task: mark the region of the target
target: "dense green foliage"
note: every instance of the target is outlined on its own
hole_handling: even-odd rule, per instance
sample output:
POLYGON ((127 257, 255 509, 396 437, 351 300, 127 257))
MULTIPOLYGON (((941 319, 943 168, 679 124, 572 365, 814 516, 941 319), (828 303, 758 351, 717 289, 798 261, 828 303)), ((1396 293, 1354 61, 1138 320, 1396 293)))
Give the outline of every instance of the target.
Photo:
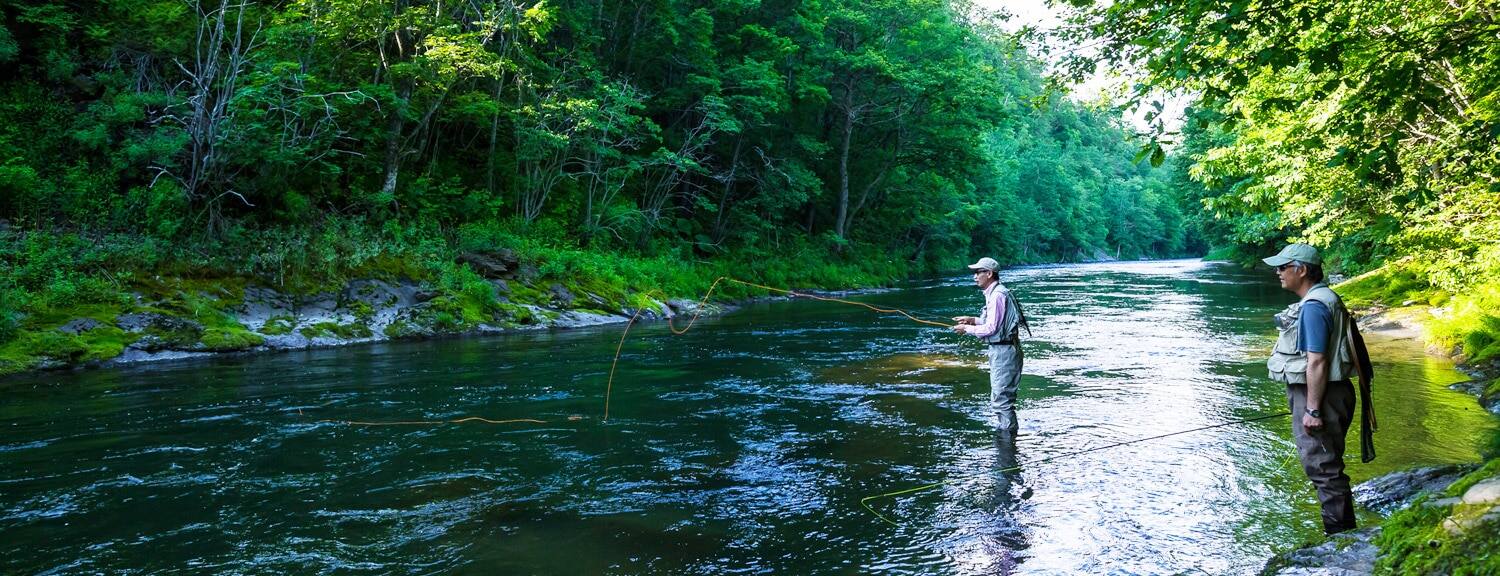
POLYGON ((1041 64, 974 7, 949 0, 883 0, 878 2, 566 0, 562 2, 306 0, 266 3, 164 0, 0 1, 0 169, 0 341, 15 334, 22 310, 114 301, 148 274, 246 276, 276 285, 313 289, 376 270, 435 280, 451 275, 453 257, 464 250, 516 249, 558 278, 576 261, 619 281, 615 291, 703 289, 704 266, 791 284, 848 286, 952 269, 983 251, 1011 263, 1175 255, 1202 249, 1187 231, 1168 174, 1136 159, 1139 142, 1108 111, 1074 103, 1045 87, 1041 64), (624 274, 623 269, 661 266, 676 274, 624 274))
MULTIPOLYGON (((1098 3, 1080 0, 1074 3, 1072 36, 1102 43, 1102 51, 1136 62, 1144 73, 1136 97, 1168 89, 1199 95, 1182 134, 1159 134, 1181 146, 1174 179, 1185 197, 1202 205, 1201 228, 1210 244, 1233 248, 1244 257, 1267 254, 1286 240, 1303 240, 1324 248, 1334 268, 1352 274, 1390 265, 1384 276, 1405 285, 1396 291, 1453 294, 1452 314, 1438 331, 1477 360, 1500 354, 1500 298, 1500 85, 1500 6, 1487 0, 1194 0, 1167 3, 1145 0, 1098 3)), ((1410 300, 1402 295, 1376 303, 1399 306, 1410 300)), ((1082 57, 1074 62, 1077 71, 1092 65, 1082 57)))
MULTIPOLYGON (((1415 307, 1436 340, 1455 346, 1474 364, 1500 357, 1500 76, 1500 5, 1488 0, 1111 0, 1071 0, 1073 25, 1064 35, 1101 43, 1101 51, 1137 64, 1144 75, 1135 92, 1138 101, 1160 91, 1183 91, 1199 96, 1180 135, 1158 128, 1158 139, 1175 139, 1179 150, 1170 163, 1174 185, 1186 200, 1204 208, 1194 219, 1215 250, 1247 261, 1274 252, 1279 244, 1297 239, 1322 247, 1333 269, 1358 276, 1338 288, 1354 306, 1415 307)), ((1436 506, 1421 502, 1384 521, 1377 543, 1382 550, 1377 574, 1489 574, 1500 568, 1493 546, 1500 524, 1489 522, 1457 535, 1442 525, 1450 515, 1473 519, 1488 507, 1436 506)), ((1491 442, 1488 465, 1450 488, 1449 496, 1496 472, 1495 441, 1491 442)), ((1073 61, 1075 73, 1086 71, 1093 63, 1083 55, 1073 61)))

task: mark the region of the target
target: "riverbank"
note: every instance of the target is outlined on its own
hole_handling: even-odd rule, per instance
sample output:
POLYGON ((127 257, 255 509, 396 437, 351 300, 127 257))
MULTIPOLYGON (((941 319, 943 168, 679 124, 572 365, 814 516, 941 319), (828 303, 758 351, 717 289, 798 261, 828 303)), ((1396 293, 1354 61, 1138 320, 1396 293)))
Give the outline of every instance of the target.
MULTIPOLYGON (((304 269, 289 276, 241 275, 210 269, 158 266, 159 274, 119 270, 112 274, 71 275, 25 295, 23 304, 0 308, 0 376, 28 371, 103 366, 230 354, 333 347, 359 343, 505 332, 572 328, 626 322, 637 314, 646 319, 669 319, 681 314, 718 314, 749 300, 776 297, 770 292, 716 279, 729 276, 772 286, 793 286, 813 293, 884 286, 906 274, 906 268, 852 254, 842 263, 820 250, 808 249, 779 257, 698 261, 665 256, 646 258, 520 243, 520 249, 462 250, 428 259, 417 255, 378 257, 313 274, 304 269), (700 311, 700 300, 712 289, 712 297, 700 311)), ((60 250, 46 251, 32 246, 16 275, 43 274, 49 269, 86 268, 67 256, 101 249, 70 247, 62 241, 60 250)))
POLYGON ((1456 368, 1465 373, 1471 379, 1452 386, 1474 396, 1487 411, 1500 416, 1500 364, 1493 358, 1478 362, 1469 361, 1462 353, 1462 349, 1449 343, 1433 332, 1432 324, 1441 320, 1443 312, 1440 308, 1421 304, 1391 308, 1378 307, 1356 308, 1352 309, 1358 320, 1361 332, 1366 334, 1377 333, 1394 338, 1415 340, 1422 343, 1429 354, 1452 360, 1456 363, 1456 368))
POLYGON ((606 283, 547 278, 534 263, 523 263, 512 251, 466 253, 459 256, 460 279, 413 279, 399 275, 353 279, 336 288, 302 292, 278 289, 241 277, 199 278, 158 278, 132 285, 123 301, 56 307, 23 317, 21 331, 0 349, 0 374, 37 370, 103 366, 209 356, 217 354, 312 349, 371 342, 530 330, 563 329, 626 322, 637 314, 646 319, 668 319, 681 314, 720 313, 733 308, 737 299, 720 299, 701 308, 696 301, 655 293, 629 292, 606 283))
MULTIPOLYGON (((1500 438, 1491 438, 1485 461, 1468 467, 1421 468, 1397 472, 1365 482, 1355 488, 1356 499, 1365 507, 1388 515, 1379 525, 1363 528, 1278 555, 1269 560, 1261 574, 1278 576, 1394 574, 1500 574, 1500 554, 1494 553, 1494 543, 1500 540, 1500 438)), ((1353 278, 1336 286, 1357 317, 1362 332, 1419 340, 1430 354, 1453 359, 1470 380, 1452 386, 1475 396, 1481 407, 1500 416, 1500 376, 1494 342, 1495 324, 1483 303, 1491 297, 1483 286, 1477 296, 1457 297, 1435 289, 1400 263, 1353 278)), ((1377 375, 1376 390, 1383 384, 1377 375)))

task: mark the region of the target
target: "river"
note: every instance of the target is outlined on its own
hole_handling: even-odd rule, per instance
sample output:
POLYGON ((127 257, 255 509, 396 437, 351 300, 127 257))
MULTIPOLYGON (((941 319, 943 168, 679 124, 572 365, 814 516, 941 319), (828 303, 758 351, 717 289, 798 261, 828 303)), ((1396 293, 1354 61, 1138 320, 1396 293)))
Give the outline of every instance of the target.
MULTIPOLYGON (((0 573, 682 574, 1218 574, 1255 572, 1269 555, 1321 532, 1314 496, 1294 457, 1287 417, 1215 428, 1059 459, 1057 455, 1287 410, 1282 387, 1266 379, 1263 358, 1275 335, 1271 315, 1293 300, 1268 273, 1188 260, 1018 268, 1001 274, 1024 304, 1035 335, 1026 340, 1018 436, 996 435, 988 411, 982 348, 973 339, 858 307, 802 299, 760 302, 673 335, 664 323, 639 323, 623 346, 606 422, 602 421, 606 378, 623 327, 406 342, 12 377, 0 382, 0 573), (457 419, 468 416, 545 421, 373 426, 338 423, 457 419), (942 487, 870 502, 895 525, 862 508, 861 498, 933 483, 942 487)), ((1358 464, 1357 430, 1350 432, 1350 473, 1356 482, 1411 465, 1475 461, 1482 433, 1497 424, 1470 396, 1447 388, 1465 376, 1412 341, 1371 336, 1376 357, 1379 460, 1358 464)), ((977 313, 982 298, 966 276, 849 297, 932 319, 977 313)))

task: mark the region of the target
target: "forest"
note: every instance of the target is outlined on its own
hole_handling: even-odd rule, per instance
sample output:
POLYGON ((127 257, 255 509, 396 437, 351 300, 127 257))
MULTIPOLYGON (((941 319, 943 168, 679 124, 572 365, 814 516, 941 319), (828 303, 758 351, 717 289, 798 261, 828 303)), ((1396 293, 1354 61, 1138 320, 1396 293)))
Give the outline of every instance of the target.
POLYGON ((998 26, 998 17, 969 4, 936 0, 861 2, 665 2, 598 0, 529 3, 326 0, 271 2, 128 0, 83 3, 6 1, 0 37, 0 219, 0 339, 53 309, 120 302, 148 276, 241 277, 295 291, 313 291, 361 276, 404 275, 461 291, 469 272, 454 261, 462 252, 509 250, 538 265, 543 278, 566 278, 585 271, 624 290, 662 289, 691 296, 722 271, 781 285, 830 288, 881 284, 907 277, 952 272, 981 252, 1014 263, 1187 255, 1206 250, 1188 225, 1168 171, 1145 160, 1142 141, 1107 104, 1076 102, 1050 85, 1042 62, 998 26))
MULTIPOLYGON (((347 296, 355 282, 390 282, 421 296, 412 317, 380 328, 391 339, 539 326, 569 308, 621 320, 671 299, 697 298, 724 276, 720 300, 765 296, 745 282, 785 288, 843 290, 960 274, 981 255, 1008 265, 1197 257, 1254 265, 1290 241, 1319 247, 1338 291, 1356 313, 1417 326, 1426 345, 1469 370, 1486 407, 1500 403, 1500 82, 1500 4, 1492 0, 1050 0, 1058 27, 1017 26, 1016 15, 967 0, 0 0, 0 376, 40 369, 103 364, 129 351, 203 353, 269 348, 268 339, 301 332, 299 347, 372 339, 370 303, 347 296), (325 298, 357 321, 310 324, 290 315, 241 324, 251 293, 289 300, 325 298), (1073 88, 1100 75, 1118 80, 1116 89, 1094 96, 1073 88), (1182 119, 1169 114, 1173 100, 1190 102, 1182 119)), ((1437 500, 1396 512, 1384 522, 1377 573, 1490 573, 1497 523, 1466 539, 1443 527, 1452 505, 1437 500)), ((1486 463, 1447 490, 1448 498, 1500 472, 1500 435, 1492 435, 1486 463)))
POLYGON ((1472 357, 1494 356, 1500 331, 1500 211, 1496 140, 1500 133, 1500 31, 1494 5, 1480 1, 1150 1, 1059 3, 1068 24, 1048 34, 1006 33, 1004 13, 954 0, 658 2, 615 0, 512 2, 309 0, 270 2, 119 0, 82 3, 4 0, 0 49, 0 343, 57 322, 60 309, 123 306, 159 278, 236 279, 306 294, 362 277, 407 277, 477 301, 482 316, 506 313, 460 256, 501 251, 535 265, 537 282, 588 279, 618 296, 652 290, 690 297, 725 273, 782 286, 848 288, 951 273, 981 254, 1012 264, 1211 255, 1248 261, 1294 239, 1322 246, 1338 273, 1379 277, 1349 290, 1355 302, 1451 306, 1437 331, 1472 357), (1064 86, 1107 68, 1135 81, 1125 101, 1083 101, 1064 86), (1158 120, 1154 133, 1122 121, 1121 109, 1160 109, 1163 93, 1194 100, 1180 131, 1158 120))
MULTIPOLYGON (((1423 318, 1432 338, 1474 364, 1500 357, 1500 6, 1488 0, 1395 0, 1309 1, 1190 0, 1185 2, 1128 1, 1107 3, 1075 2, 1068 25, 1054 41, 1090 44, 1136 66, 1141 78, 1133 89, 1136 101, 1164 91, 1196 97, 1182 131, 1174 134, 1159 126, 1154 140, 1176 143, 1173 188, 1188 209, 1202 210, 1198 232, 1220 255, 1250 262, 1289 240, 1306 241, 1325 250, 1332 269, 1354 279, 1339 290, 1356 307, 1435 307, 1439 312, 1423 318)), ((1096 61, 1081 55, 1068 58, 1074 77, 1091 69, 1096 61)))

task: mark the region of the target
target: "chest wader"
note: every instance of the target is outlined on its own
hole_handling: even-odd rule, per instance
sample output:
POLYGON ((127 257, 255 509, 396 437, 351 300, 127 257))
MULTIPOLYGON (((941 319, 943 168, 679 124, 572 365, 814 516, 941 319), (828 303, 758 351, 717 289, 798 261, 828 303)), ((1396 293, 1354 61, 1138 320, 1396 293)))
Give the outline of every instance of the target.
POLYGON ((996 415, 998 429, 1005 431, 1016 431, 1018 427, 1015 405, 1019 381, 1023 366, 1023 355, 1018 339, 1020 327, 1025 327, 1030 332, 1018 302, 1010 291, 1003 285, 998 285, 995 289, 1000 291, 1000 305, 1004 307, 1004 321, 994 334, 985 339, 989 363, 991 388, 990 403, 996 415))
POLYGON ((1281 332, 1267 365, 1272 379, 1286 384, 1294 439, 1304 471, 1317 491, 1325 533, 1331 534, 1355 528, 1355 521, 1350 480, 1344 470, 1345 437, 1351 424, 1355 408, 1355 397, 1350 378, 1355 369, 1348 336, 1351 318, 1337 294, 1323 284, 1318 284, 1308 291, 1303 299, 1278 315, 1281 332), (1304 428, 1302 423, 1307 405, 1307 352, 1300 348, 1300 317, 1304 303, 1311 300, 1320 301, 1330 311, 1329 341, 1326 354, 1328 375, 1321 404, 1317 408, 1321 414, 1322 427, 1316 430, 1304 428))

